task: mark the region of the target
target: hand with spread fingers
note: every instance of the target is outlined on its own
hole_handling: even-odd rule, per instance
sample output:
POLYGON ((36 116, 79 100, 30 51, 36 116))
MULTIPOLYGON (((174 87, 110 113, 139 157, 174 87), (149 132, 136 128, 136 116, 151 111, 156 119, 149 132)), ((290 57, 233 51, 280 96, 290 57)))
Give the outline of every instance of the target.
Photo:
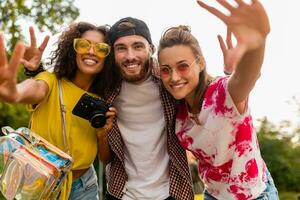
POLYGON ((49 36, 46 36, 43 41, 39 47, 37 47, 37 43, 35 33, 33 28, 32 25, 29 29, 30 34, 30 38, 31 42, 30 46, 26 46, 26 50, 24 54, 24 59, 22 59, 22 62, 27 69, 31 71, 33 71, 37 70, 41 61, 42 56, 45 49, 47 45, 49 40, 49 36))
POLYGON ((17 96, 17 77, 18 67, 20 64, 25 51, 25 47, 23 43, 19 42, 16 46, 14 50, 11 58, 10 61, 8 61, 5 48, 4 41, 4 37, 2 33, 0 33, 0 100, 3 100, 9 102, 13 102, 16 100, 17 96))
POLYGON ((224 0, 217 0, 218 3, 230 12, 230 14, 226 15, 219 10, 215 8, 208 5, 200 0, 197 0, 198 4, 224 22, 235 37, 237 41, 237 45, 228 51, 228 57, 226 60, 226 66, 232 66, 240 61, 240 60, 247 51, 251 51, 259 48, 264 45, 267 36, 270 31, 270 27, 268 18, 266 13, 261 3, 257 0, 253 0, 248 4, 241 0, 235 0, 236 6, 231 5, 228 1, 224 0))
POLYGON ((236 39, 237 43, 236 45, 227 51, 224 66, 233 66, 235 69, 229 80, 228 85, 229 91, 235 103, 240 106, 241 111, 243 109, 246 101, 257 80, 260 76, 261 68, 263 63, 266 40, 267 36, 270 31, 270 27, 267 14, 261 3, 257 0, 253 0, 248 4, 241 0, 235 0, 236 6, 234 6, 225 0, 216 0, 219 4, 229 11, 229 15, 226 15, 219 10, 206 4, 200 0, 197 0, 198 4, 203 8, 211 13, 225 23, 227 27, 232 33, 236 39))
POLYGON ((233 48, 232 39, 231 35, 232 35, 231 31, 227 28, 226 43, 226 45, 221 35, 217 35, 220 46, 221 49, 223 54, 224 66, 223 71, 225 75, 231 75, 235 69, 237 67, 234 65, 232 66, 226 65, 227 61, 225 60, 227 59, 229 50, 233 48))

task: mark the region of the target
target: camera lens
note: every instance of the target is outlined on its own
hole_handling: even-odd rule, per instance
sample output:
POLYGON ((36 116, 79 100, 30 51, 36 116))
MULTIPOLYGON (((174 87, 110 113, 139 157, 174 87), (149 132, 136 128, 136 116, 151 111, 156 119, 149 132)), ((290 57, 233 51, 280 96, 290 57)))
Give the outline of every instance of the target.
POLYGON ((97 128, 103 127, 106 123, 106 119, 105 115, 101 113, 96 113, 98 114, 95 114, 91 117, 90 122, 92 126, 92 127, 97 128))

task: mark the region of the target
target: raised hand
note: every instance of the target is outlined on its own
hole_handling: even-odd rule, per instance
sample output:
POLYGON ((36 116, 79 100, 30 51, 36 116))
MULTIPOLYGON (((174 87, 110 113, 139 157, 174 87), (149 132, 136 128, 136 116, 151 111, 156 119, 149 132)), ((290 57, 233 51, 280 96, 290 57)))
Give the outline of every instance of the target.
POLYGON ((4 43, 4 38, 2 33, 0 33, 0 100, 3 100, 9 102, 15 102, 17 97, 17 77, 18 67, 20 64, 25 51, 25 47, 23 43, 18 42, 14 50, 11 58, 9 62, 8 64, 8 62, 5 48, 4 43))
POLYGON ((233 48, 232 40, 231 35, 232 35, 231 31, 227 28, 226 43, 226 45, 221 35, 217 35, 218 39, 223 55, 224 66, 223 70, 226 75, 230 75, 235 70, 236 66, 237 65, 231 66, 226 65, 227 61, 226 61, 228 57, 228 51, 233 48))
POLYGON ((38 48, 37 46, 35 33, 33 27, 30 27, 29 29, 30 35, 30 39, 31 43, 30 46, 27 46, 26 49, 24 56, 24 59, 22 59, 22 62, 27 69, 31 71, 35 71, 39 66, 44 51, 47 45, 49 40, 49 36, 46 36, 43 41, 41 45, 38 48))
POLYGON ((200 0, 197 0, 198 4, 205 9, 217 17, 224 22, 234 35, 237 41, 237 45, 228 51, 228 57, 226 60, 226 66, 232 66, 237 63, 238 63, 245 53, 252 50, 257 49, 264 45, 267 35, 270 31, 269 21, 266 13, 261 3, 257 0, 252 0, 250 4, 248 4, 241 0, 235 0, 237 7, 233 6, 225 0, 218 0, 216 1, 231 13, 227 16, 217 9, 208 5, 200 0))

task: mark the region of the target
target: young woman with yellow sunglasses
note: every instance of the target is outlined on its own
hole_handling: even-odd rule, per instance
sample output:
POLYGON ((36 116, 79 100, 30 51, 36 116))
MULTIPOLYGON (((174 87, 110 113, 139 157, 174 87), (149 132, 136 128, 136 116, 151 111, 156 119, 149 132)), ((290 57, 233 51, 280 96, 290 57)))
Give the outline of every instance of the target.
POLYGON ((106 124, 101 128, 96 129, 92 127, 88 121, 72 114, 73 109, 82 95, 86 93, 99 97, 103 96, 105 89, 113 87, 114 83, 113 76, 108 74, 109 60, 106 58, 110 52, 110 47, 106 42, 106 36, 108 29, 106 26, 97 27, 88 23, 81 22, 72 24, 62 33, 58 40, 57 47, 51 59, 51 63, 54 67, 53 73, 46 71, 39 74, 32 79, 28 79, 18 84, 17 83, 17 69, 20 62, 33 69, 39 64, 41 56, 48 41, 47 37, 39 48, 36 47, 36 40, 33 29, 30 27, 31 42, 31 46, 25 50, 24 45, 19 43, 16 48, 9 64, 8 64, 5 51, 3 35, 1 35, 0 42, 0 100, 8 102, 29 104, 32 109, 31 129, 59 148, 64 150, 64 147, 61 124, 61 110, 60 112, 58 81, 60 80, 66 112, 66 131, 67 141, 74 163, 71 171, 68 175, 60 194, 60 199, 99 199, 96 173, 92 166, 97 154, 101 157, 106 155, 108 148, 106 141, 106 133, 112 126, 112 121, 115 115, 115 109, 111 107, 106 113, 107 119, 106 124), (24 60, 20 59, 24 56, 24 60))

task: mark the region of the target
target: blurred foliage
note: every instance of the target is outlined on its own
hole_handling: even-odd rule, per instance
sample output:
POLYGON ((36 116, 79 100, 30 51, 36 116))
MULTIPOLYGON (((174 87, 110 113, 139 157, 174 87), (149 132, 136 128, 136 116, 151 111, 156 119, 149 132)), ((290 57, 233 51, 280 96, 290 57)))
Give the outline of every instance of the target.
POLYGON ((284 134, 282 130, 286 127, 276 126, 270 122, 266 118, 262 120, 257 133, 260 144, 260 148, 264 159, 270 171, 275 182, 276 186, 279 191, 287 191, 300 192, 300 146, 299 141, 293 141, 293 138, 299 134, 296 129, 288 135, 284 134))
POLYGON ((9 41, 8 46, 10 51, 19 39, 24 40, 21 27, 24 22, 28 23, 29 22, 34 24, 42 31, 49 30, 52 34, 56 33, 59 29, 60 25, 67 23, 77 18, 79 14, 79 9, 73 6, 74 0, 0 0, 0 28, 4 33, 4 35, 9 37, 8 40, 9 41))
POLYGON ((300 200, 300 196, 299 196, 300 194, 293 192, 280 192, 279 195, 280 199, 283 200, 300 200))
MULTIPOLYGON (((11 53, 13 48, 18 40, 24 40, 24 37, 22 33, 22 24, 27 23, 35 24, 40 31, 50 31, 53 35, 57 32, 62 24, 69 23, 78 17, 80 11, 73 4, 75 0, 0 0, 0 31, 4 32, 8 51, 8 55, 11 53)), ((4 125, 9 125, 15 128, 28 125, 29 118, 29 114, 26 110, 24 105, 11 105, 6 103, 0 102, 0 127, 4 125)), ((19 81, 24 80, 23 69, 20 69, 18 79, 19 81)))
POLYGON ((23 126, 27 127, 28 126, 29 118, 29 114, 26 110, 24 106, 24 105, 19 104, 17 105, 8 104, 0 102, 0 127, 8 125, 14 128, 17 128, 23 126))

